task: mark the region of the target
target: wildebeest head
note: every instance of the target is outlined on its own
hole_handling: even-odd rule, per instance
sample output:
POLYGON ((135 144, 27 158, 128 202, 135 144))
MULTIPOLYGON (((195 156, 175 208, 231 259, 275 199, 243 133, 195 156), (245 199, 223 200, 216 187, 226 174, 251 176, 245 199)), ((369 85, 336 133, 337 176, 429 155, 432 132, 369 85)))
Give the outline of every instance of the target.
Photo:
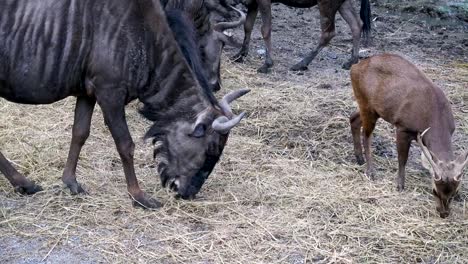
POLYGON ((218 161, 226 144, 229 133, 232 128, 239 123, 244 116, 244 112, 239 115, 233 115, 229 103, 249 92, 249 90, 244 89, 227 94, 219 103, 219 107, 210 107, 199 112, 197 116, 192 119, 181 118, 177 120, 168 122, 158 122, 147 132, 146 137, 153 137, 155 145, 154 157, 159 160, 158 170, 163 187, 168 187, 177 193, 177 197, 185 199, 193 199, 198 192, 218 161))
POLYGON ((199 42, 199 46, 202 50, 203 60, 206 67, 207 77, 210 84, 214 91, 220 90, 221 86, 220 70, 221 62, 221 57, 224 46, 228 45, 236 47, 240 47, 240 44, 235 41, 232 36, 227 33, 226 31, 237 27, 245 23, 246 16, 243 12, 231 6, 230 7, 231 9, 239 13, 240 17, 238 20, 230 22, 219 22, 215 23, 210 31, 200 37, 199 42))
POLYGON ((422 150, 422 165, 431 172, 432 180, 432 191, 437 203, 436 208, 442 218, 448 217, 450 213, 450 204, 454 196, 457 194, 460 187, 464 167, 468 164, 468 151, 467 151, 454 160, 446 160, 440 159, 424 145, 422 139, 423 133, 418 136, 418 142, 422 150))

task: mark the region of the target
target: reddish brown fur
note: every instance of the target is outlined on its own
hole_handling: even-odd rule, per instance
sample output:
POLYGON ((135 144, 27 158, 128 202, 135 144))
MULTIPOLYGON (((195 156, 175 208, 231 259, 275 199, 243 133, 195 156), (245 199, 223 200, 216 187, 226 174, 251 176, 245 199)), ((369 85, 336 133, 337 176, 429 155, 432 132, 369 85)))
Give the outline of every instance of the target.
POLYGON ((438 168, 433 176, 437 178, 434 183, 434 193, 439 204, 438 209, 443 218, 449 215, 449 201, 457 193, 461 176, 461 171, 466 162, 466 154, 455 161, 451 139, 455 125, 450 103, 445 96, 442 90, 431 82, 416 66, 399 56, 390 54, 385 54, 372 57, 352 66, 351 71, 351 77, 354 94, 359 106, 359 112, 355 112, 350 119, 356 157, 359 163, 364 163, 360 139, 362 126, 364 132, 363 139, 364 149, 367 162, 367 175, 374 179, 374 169, 370 152, 371 136, 377 120, 381 118, 396 126, 397 145, 399 166, 397 185, 398 190, 404 190, 405 174, 405 168, 411 141, 417 138, 418 134, 430 127, 429 131, 424 135, 423 143, 429 149, 438 168))

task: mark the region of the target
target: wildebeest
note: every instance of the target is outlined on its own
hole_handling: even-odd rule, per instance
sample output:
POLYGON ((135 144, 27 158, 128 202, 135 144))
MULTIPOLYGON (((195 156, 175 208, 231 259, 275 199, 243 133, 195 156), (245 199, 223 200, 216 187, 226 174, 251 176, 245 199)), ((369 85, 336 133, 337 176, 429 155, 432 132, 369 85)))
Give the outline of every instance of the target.
POLYGON ((317 4, 320 12, 321 34, 319 42, 316 48, 308 52, 306 56, 298 63, 291 67, 292 71, 306 70, 310 63, 316 56, 331 40, 335 35, 335 16, 338 11, 351 28, 353 39, 353 46, 350 60, 343 65, 343 68, 350 69, 351 65, 358 62, 359 56, 359 48, 361 33, 363 31, 366 42, 370 37, 371 22, 370 19, 370 7, 369 0, 361 0, 360 18, 356 13, 353 7, 352 0, 236 0, 241 2, 247 6, 248 10, 246 21, 244 25, 244 39, 241 50, 234 57, 235 61, 242 62, 244 58, 248 54, 251 35, 255 20, 259 9, 262 17, 262 24, 261 31, 266 47, 266 56, 264 64, 258 70, 258 72, 267 73, 269 68, 273 66, 271 38, 271 25, 272 21, 271 10, 271 3, 281 3, 285 5, 300 8, 311 8, 317 4))
MULTIPOLYGON (((172 187, 183 198, 194 197, 220 157, 227 140, 230 129, 241 121, 243 114, 234 117, 228 104, 248 91, 242 90, 229 94, 218 103, 209 86, 197 81, 200 77, 195 76, 181 52, 169 27, 159 0, 101 0, 87 1, 65 0, 5 0, 0 2, 0 96, 12 102, 27 104, 49 104, 71 96, 77 97, 71 144, 62 179, 73 194, 85 192, 76 179, 76 167, 80 151, 89 134, 91 117, 96 103, 101 107, 105 122, 111 133, 122 161, 127 184, 128 192, 134 200, 134 204, 147 208, 159 207, 160 203, 145 194, 140 188, 135 173, 133 161, 134 144, 128 129, 125 116, 125 105, 136 98, 143 103, 142 114, 155 122, 145 136, 159 141, 166 159, 158 167, 163 184, 174 182, 172 187)), ((41 189, 17 171, 4 156, 0 154, 0 170, 19 193, 31 194, 41 189)), ((197 49, 193 41, 187 43, 187 49, 197 49)))
POLYGON ((367 175, 374 179, 374 169, 370 150, 371 138, 377 119, 381 118, 396 126, 396 133, 399 168, 398 167, 397 189, 403 191, 405 182, 405 168, 412 139, 417 139, 423 153, 429 162, 433 183, 433 193, 437 202, 437 209, 441 217, 447 217, 450 212, 450 201, 456 194, 460 186, 463 168, 468 164, 468 151, 456 158, 453 152, 452 141, 452 135, 455 129, 455 125, 450 103, 441 89, 434 84, 415 66, 400 56, 388 54, 383 54, 362 61, 351 68, 351 77, 354 94, 359 106, 359 112, 355 112, 350 118, 356 158, 360 164, 364 163, 361 142, 361 126, 364 131, 363 142, 367 164, 367 175))
POLYGON ((168 22, 175 35, 177 42, 183 45, 184 39, 180 39, 180 31, 186 31, 186 28, 181 28, 181 23, 177 19, 173 19, 171 14, 175 12, 181 14, 176 17, 185 16, 192 24, 195 29, 196 37, 202 61, 203 68, 206 72, 209 84, 215 92, 221 89, 221 83, 220 70, 222 50, 225 45, 237 46, 237 43, 231 37, 224 34, 224 30, 235 28, 241 25, 245 22, 245 14, 239 10, 231 6, 227 5, 225 1, 217 1, 214 3, 206 2, 203 0, 160 0, 168 16, 168 22), (231 9, 239 13, 241 17, 237 20, 232 22, 221 22, 213 23, 212 15, 222 7, 223 15, 231 9))

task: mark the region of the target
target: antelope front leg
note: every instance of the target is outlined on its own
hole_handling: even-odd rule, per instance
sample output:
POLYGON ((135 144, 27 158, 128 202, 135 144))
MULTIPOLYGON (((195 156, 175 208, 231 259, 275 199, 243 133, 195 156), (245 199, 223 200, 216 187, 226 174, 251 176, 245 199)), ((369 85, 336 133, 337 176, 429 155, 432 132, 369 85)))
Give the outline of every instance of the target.
POLYGON ((140 188, 135 174, 133 158, 134 152, 134 143, 129 132, 125 117, 124 104, 117 105, 113 102, 108 102, 111 100, 106 100, 106 102, 100 103, 104 116, 105 122, 109 129, 115 142, 119 154, 122 161, 128 192, 133 200, 134 200, 133 205, 147 209, 161 207, 161 203, 145 194, 140 188))
POLYGON ((65 168, 62 176, 62 180, 64 183, 70 190, 72 194, 87 193, 82 187, 76 180, 76 169, 79 156, 80 152, 88 137, 90 132, 90 128, 91 120, 94 108, 96 101, 94 98, 84 97, 78 97, 76 103, 74 121, 72 133, 72 138, 69 152, 65 168))
POLYGON ((399 164, 397 182, 397 190, 399 191, 403 191, 405 187, 405 167, 407 162, 411 141, 414 137, 414 136, 404 131, 397 129, 397 142, 398 162, 399 164))
POLYGON ((356 160, 359 165, 363 165, 365 163, 363 155, 361 139, 361 133, 362 123, 360 117, 360 113, 361 112, 357 111, 351 115, 350 119, 351 131, 353 140, 354 150, 356 160))

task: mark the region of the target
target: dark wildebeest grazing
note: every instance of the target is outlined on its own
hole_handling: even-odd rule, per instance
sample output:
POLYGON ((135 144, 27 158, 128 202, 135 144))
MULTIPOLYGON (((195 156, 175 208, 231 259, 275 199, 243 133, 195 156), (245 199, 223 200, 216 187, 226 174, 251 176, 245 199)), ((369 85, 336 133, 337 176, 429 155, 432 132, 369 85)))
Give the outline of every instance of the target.
POLYGON ((255 20, 259 8, 262 18, 262 26, 261 31, 266 47, 266 54, 265 63, 258 70, 258 72, 267 73, 269 68, 273 66, 271 38, 271 26, 272 22, 271 7, 271 3, 281 3, 290 6, 300 8, 311 8, 317 4, 320 12, 321 31, 322 31, 318 46, 312 50, 298 63, 291 67, 292 71, 306 70, 310 63, 316 56, 331 40, 335 35, 335 16, 338 11, 351 28, 353 39, 353 46, 350 60, 343 65, 343 68, 350 69, 351 65, 358 62, 361 31, 363 31, 366 42, 370 37, 370 30, 371 26, 370 15, 370 7, 369 0, 361 0, 360 18, 356 13, 353 7, 352 0, 234 0, 246 5, 248 9, 247 18, 244 27, 244 31, 245 35, 241 50, 233 58, 238 62, 242 62, 244 58, 248 54, 251 35, 255 20))
POLYGON ((178 37, 183 35, 178 32, 188 30, 180 27, 180 23, 175 19, 172 18, 172 13, 178 13, 177 17, 184 16, 193 23, 196 30, 196 38, 202 61, 203 69, 192 69, 195 70, 205 70, 209 84, 215 92, 221 89, 221 84, 220 70, 221 62, 221 56, 224 45, 239 46, 231 37, 224 34, 225 30, 235 28, 241 25, 245 22, 245 14, 239 10, 226 4, 225 1, 216 1, 216 3, 212 3, 202 0, 160 0, 168 16, 168 22, 175 35, 177 42, 180 44, 187 40, 178 37), (223 12, 231 9, 239 13, 241 17, 237 20, 232 22, 222 22, 212 23, 212 13, 218 13, 220 8, 223 12))
MULTIPOLYGON (((242 90, 228 94, 218 103, 207 83, 198 82, 204 78, 195 75, 184 58, 167 23, 164 12, 158 0, 104 0, 84 1, 62 0, 5 0, 0 2, 0 96, 12 102, 27 104, 49 104, 71 96, 77 97, 71 144, 62 179, 74 195, 85 192, 76 179, 76 167, 80 151, 89 134, 91 118, 96 102, 101 107, 105 122, 111 133, 122 161, 127 184, 128 192, 134 200, 134 204, 147 208, 159 207, 160 203, 146 195, 140 188, 135 174, 133 161, 134 145, 125 119, 125 105, 136 98, 143 103, 142 114, 155 123, 145 135, 160 143, 160 152, 164 157, 158 168, 163 186, 169 185, 183 198, 192 198, 199 190, 219 159, 227 140, 230 129, 240 122, 243 114, 234 117, 228 104, 248 91, 242 90)), ((17 171, 4 156, 0 153, 0 170, 19 193, 32 194, 42 189, 17 171)), ((194 40, 185 42, 187 50, 193 50, 192 54, 197 55, 197 46, 194 40)))
POLYGON ((367 166, 367 173, 369 177, 374 178, 374 169, 370 150, 372 133, 376 124, 377 119, 381 118, 396 126, 396 132, 399 168, 398 167, 397 189, 401 191, 404 189, 405 177, 405 167, 407 162, 411 141, 417 139, 424 155, 429 161, 433 184, 433 193, 437 202, 437 209, 442 218, 449 216, 451 199, 457 194, 461 183, 463 168, 468 164, 468 151, 456 158, 453 152, 452 141, 452 135, 455 129, 455 125, 450 103, 441 89, 434 84, 415 66, 400 56, 387 54, 372 57, 352 66, 351 71, 351 77, 354 94, 358 103, 360 111, 353 114, 350 119, 355 153, 358 163, 364 164, 361 141, 361 126, 364 133, 363 141, 367 166))

